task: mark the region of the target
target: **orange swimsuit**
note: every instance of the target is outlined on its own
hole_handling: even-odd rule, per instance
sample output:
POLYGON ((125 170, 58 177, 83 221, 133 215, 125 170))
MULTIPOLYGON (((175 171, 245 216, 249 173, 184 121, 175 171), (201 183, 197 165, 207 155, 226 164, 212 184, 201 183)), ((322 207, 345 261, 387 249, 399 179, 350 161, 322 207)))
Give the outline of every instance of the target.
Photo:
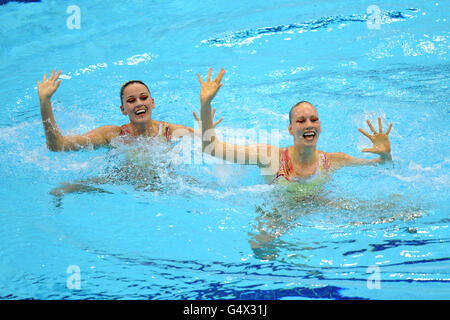
MULTIPOLYGON (((289 156, 288 147, 282 151, 280 161, 280 165, 278 170, 273 181, 276 182, 280 177, 284 177, 289 182, 294 176, 294 170, 292 162, 289 156)), ((319 153, 319 157, 318 166, 315 173, 310 177, 304 180, 306 181, 311 180, 322 171, 329 171, 330 165, 327 157, 325 153, 319 153)))

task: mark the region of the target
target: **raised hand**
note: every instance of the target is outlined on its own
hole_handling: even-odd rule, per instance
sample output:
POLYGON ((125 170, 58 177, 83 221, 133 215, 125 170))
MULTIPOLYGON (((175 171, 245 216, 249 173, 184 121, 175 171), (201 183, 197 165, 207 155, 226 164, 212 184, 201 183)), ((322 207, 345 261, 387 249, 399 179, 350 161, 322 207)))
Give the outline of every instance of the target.
POLYGON ((225 72, 225 71, 222 67, 218 74, 214 80, 215 81, 211 81, 211 78, 212 68, 209 68, 209 72, 208 75, 207 80, 205 83, 202 79, 199 73, 197 74, 201 87, 200 100, 202 104, 206 103, 210 103, 212 101, 222 85, 221 81, 225 72))
MULTIPOLYGON (((202 123, 200 119, 195 112, 194 110, 193 115, 197 122, 200 128, 201 128, 202 123)), ((220 119, 213 123, 213 127, 215 128, 223 119, 223 117, 220 118, 220 119)), ((214 108, 212 112, 212 120, 214 119, 215 111, 216 113, 216 108, 214 108)))
POLYGON ((390 156, 390 144, 389 140, 388 135, 392 127, 392 122, 389 126, 385 133, 382 132, 382 126, 381 119, 379 116, 378 119, 379 131, 377 132, 374 128, 369 120, 367 120, 367 124, 373 133, 372 135, 368 133, 360 128, 358 128, 359 131, 371 140, 373 144, 372 148, 367 148, 362 150, 362 152, 368 152, 377 154, 383 156, 390 156))
POLYGON ((59 86, 61 82, 61 80, 57 81, 62 71, 58 71, 55 76, 55 70, 53 70, 48 80, 47 78, 46 80, 47 74, 44 74, 43 78, 41 83, 37 80, 39 99, 50 99, 54 93, 55 93, 59 86))

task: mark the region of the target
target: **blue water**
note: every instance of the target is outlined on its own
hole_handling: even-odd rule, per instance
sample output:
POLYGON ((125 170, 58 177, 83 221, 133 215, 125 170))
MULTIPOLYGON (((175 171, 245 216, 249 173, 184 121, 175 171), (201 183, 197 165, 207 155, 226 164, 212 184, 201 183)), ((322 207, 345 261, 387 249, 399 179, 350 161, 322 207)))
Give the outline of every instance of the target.
POLYGON ((70 29, 69 4, 54 0, 35 3, 10 2, 0 7, 0 68, 2 108, 0 119, 0 298, 8 299, 448 299, 450 275, 449 189, 449 18, 449 1, 409 1, 379 2, 379 28, 372 28, 373 15, 366 12, 373 0, 354 3, 291 1, 204 1, 196 3, 181 1, 145 1, 109 2, 76 1, 80 11, 80 29, 70 29), (381 117, 385 126, 392 121, 391 138, 393 165, 343 169, 335 173, 321 201, 287 201, 264 183, 256 167, 224 164, 201 154, 198 141, 186 138, 172 145, 140 145, 134 165, 126 160, 131 147, 122 146, 56 154, 46 149, 35 82, 54 69, 62 70, 62 82, 52 101, 57 122, 64 134, 82 133, 102 125, 121 125, 128 121, 120 112, 119 90, 122 82, 138 78, 148 83, 156 104, 153 118, 190 126, 196 125, 191 111, 199 109, 199 87, 196 72, 206 76, 208 67, 227 69, 223 86, 214 102, 218 115, 224 118, 217 131, 225 137, 240 137, 238 143, 258 142, 263 132, 277 138, 281 147, 291 145, 292 139, 287 130, 289 108, 299 100, 308 100, 317 106, 323 129, 318 146, 322 151, 347 153, 356 157, 373 157, 359 151, 370 144, 356 129, 367 128, 364 120, 381 117), (54 190, 70 183, 84 187, 73 193, 59 194, 54 190), (79 286, 71 286, 73 275, 80 275, 79 286), (80 274, 70 273, 74 265, 80 274))

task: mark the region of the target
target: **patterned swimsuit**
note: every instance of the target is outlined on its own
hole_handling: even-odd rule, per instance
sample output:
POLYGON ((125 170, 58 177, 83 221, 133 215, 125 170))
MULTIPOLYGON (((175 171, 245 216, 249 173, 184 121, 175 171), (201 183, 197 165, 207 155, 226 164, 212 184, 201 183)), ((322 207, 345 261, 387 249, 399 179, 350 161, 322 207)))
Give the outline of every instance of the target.
MULTIPOLYGON (((159 131, 156 137, 164 137, 166 141, 170 141, 171 140, 171 136, 170 132, 169 127, 166 123, 162 122, 160 122, 159 125, 159 131)), ((120 136, 122 136, 131 135, 131 131, 130 124, 125 124, 121 126, 121 131, 119 135, 120 136)))
MULTIPOLYGON (((291 179, 300 180, 300 178, 295 178, 294 174, 295 174, 292 162, 289 155, 288 148, 287 148, 282 151, 280 161, 280 165, 278 170, 273 181, 274 182, 278 182, 281 176, 288 181, 291 181, 291 179)), ((330 168, 330 165, 327 157, 325 153, 319 153, 319 157, 318 166, 315 172, 312 176, 305 179, 301 179, 303 183, 311 181, 318 176, 322 172, 328 172, 330 168)))

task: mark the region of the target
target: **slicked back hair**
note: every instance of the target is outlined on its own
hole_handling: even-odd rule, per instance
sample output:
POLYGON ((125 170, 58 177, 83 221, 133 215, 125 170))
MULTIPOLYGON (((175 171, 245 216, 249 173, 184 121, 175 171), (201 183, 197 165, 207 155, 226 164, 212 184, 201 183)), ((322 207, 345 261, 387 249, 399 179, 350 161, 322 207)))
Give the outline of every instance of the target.
POLYGON ((310 102, 306 101, 300 101, 291 108, 289 114, 289 123, 291 123, 292 117, 292 113, 295 108, 300 105, 305 103, 311 105, 313 105, 310 102))
POLYGON ((145 86, 149 92, 150 94, 150 91, 148 87, 145 83, 140 80, 130 80, 123 84, 120 91, 120 96, 121 106, 122 104, 122 100, 123 92, 126 87, 131 84, 137 83, 141 84, 145 86))

